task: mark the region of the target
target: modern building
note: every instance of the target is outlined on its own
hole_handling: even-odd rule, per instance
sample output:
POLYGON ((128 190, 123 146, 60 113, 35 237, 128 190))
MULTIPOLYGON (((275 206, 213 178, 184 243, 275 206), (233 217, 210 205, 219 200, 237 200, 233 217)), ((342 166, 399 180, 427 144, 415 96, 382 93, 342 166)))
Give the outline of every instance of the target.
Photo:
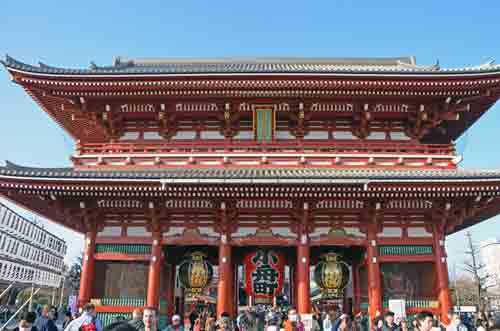
POLYGON ((488 276, 486 285, 490 291, 500 294, 500 240, 492 238, 484 241, 480 242, 480 255, 483 262, 485 266, 485 272, 488 276))
MULTIPOLYGON (((0 202, 0 291, 13 284, 9 297, 10 301, 15 300, 15 295, 21 289, 33 286, 37 288, 59 288, 61 284, 62 274, 64 266, 64 259, 67 249, 65 241, 59 238, 40 226, 16 213, 5 205, 0 202)), ((8 299, 3 298, 3 302, 7 303, 8 299)))
POLYGON ((95 301, 100 314, 128 313, 136 306, 160 306, 162 315, 181 309, 187 294, 178 287, 180 277, 194 291, 208 283, 213 268, 217 268, 217 313, 228 312, 234 316, 239 305, 238 272, 244 270, 249 305, 284 292, 301 313, 311 313, 311 273, 323 262, 320 277, 323 291, 347 310, 368 310, 371 317, 387 308, 389 299, 404 299, 408 315, 428 308, 445 320, 451 307, 445 247, 445 236, 478 223, 500 213, 500 170, 467 170, 457 167, 461 160, 455 149, 455 141, 500 98, 500 66, 491 63, 456 69, 417 65, 414 57, 343 59, 274 58, 236 59, 116 59, 113 65, 74 69, 43 65, 32 66, 8 57, 3 62, 13 81, 23 88, 47 114, 77 141, 70 168, 36 168, 9 163, 0 169, 0 193, 55 222, 86 234, 85 255, 78 303, 95 301), (188 277, 177 275, 186 255, 192 257, 188 277), (344 291, 346 270, 351 270, 349 291, 344 291), (339 269, 336 258, 349 266, 339 269), (283 279, 290 279, 291 286, 282 286, 283 279))

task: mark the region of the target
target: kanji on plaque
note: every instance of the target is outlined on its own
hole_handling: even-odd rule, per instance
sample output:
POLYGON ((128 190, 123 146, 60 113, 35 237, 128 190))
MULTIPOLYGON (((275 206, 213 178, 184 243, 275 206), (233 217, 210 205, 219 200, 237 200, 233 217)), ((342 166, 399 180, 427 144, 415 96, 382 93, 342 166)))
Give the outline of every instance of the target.
POLYGON ((245 268, 245 277, 247 294, 253 298, 252 302, 256 304, 268 304, 273 303, 273 299, 281 293, 283 284, 285 259, 282 253, 266 249, 259 249, 246 255, 244 260, 245 268))

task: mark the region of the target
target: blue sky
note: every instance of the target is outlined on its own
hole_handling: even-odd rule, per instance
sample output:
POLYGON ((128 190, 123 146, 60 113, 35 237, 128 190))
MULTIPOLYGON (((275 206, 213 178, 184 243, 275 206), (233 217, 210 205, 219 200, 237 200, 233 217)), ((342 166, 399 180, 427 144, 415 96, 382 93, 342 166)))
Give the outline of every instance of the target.
MULTIPOLYGON (((463 0, 433 1, 278 1, 111 1, 21 1, 1 0, 0 5, 0 54, 8 54, 28 63, 44 62, 56 66, 87 67, 91 60, 101 65, 111 64, 113 56, 140 57, 216 57, 241 56, 364 57, 415 55, 419 64, 434 64, 438 58, 442 66, 462 66, 479 64, 493 58, 500 58, 499 28, 500 0, 471 2, 463 0)), ((0 159, 7 159, 24 165, 47 166, 68 166, 74 143, 19 87, 11 83, 6 72, 0 72, 0 159)), ((460 166, 471 168, 500 168, 500 156, 498 151, 500 108, 497 104, 459 141, 459 149, 466 159, 460 166)), ((476 241, 500 235, 500 219, 496 218, 470 228, 476 241)), ((447 238, 451 265, 462 262, 464 233, 460 232, 447 238)), ((49 227, 74 243, 69 253, 74 254, 81 248, 74 234, 55 226, 49 227)))

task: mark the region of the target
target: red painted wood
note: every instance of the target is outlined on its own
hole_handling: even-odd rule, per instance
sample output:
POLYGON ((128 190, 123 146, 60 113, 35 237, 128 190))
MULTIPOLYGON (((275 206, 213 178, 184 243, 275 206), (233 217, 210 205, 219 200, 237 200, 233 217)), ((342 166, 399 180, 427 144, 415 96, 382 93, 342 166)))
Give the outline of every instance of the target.
POLYGON ((317 239, 311 239, 310 247, 311 246, 367 246, 367 240, 363 239, 355 239, 347 237, 337 238, 328 238, 328 236, 324 236, 327 238, 322 239, 323 235, 322 237, 321 237, 317 239))
POLYGON ((80 283, 80 287, 78 299, 79 308, 89 302, 92 294, 92 288, 95 276, 94 268, 95 264, 96 231, 95 228, 90 231, 86 233, 85 240, 85 247, 82 268, 80 283))
POLYGON ((376 242, 376 228, 373 223, 368 226, 367 240, 368 238, 367 255, 368 277, 369 284, 368 288, 369 304, 369 314, 371 321, 375 318, 378 312, 382 312, 382 300, 381 285, 380 264, 377 250, 377 246, 372 245, 372 242, 376 242))
POLYGON ((308 244, 299 244, 297 247, 297 279, 296 283, 297 293, 297 310, 299 314, 306 314, 311 313, 310 286, 310 248, 308 244))
POLYGON ((151 260, 149 268, 148 283, 147 296, 147 305, 151 307, 155 307, 159 308, 159 302, 160 282, 162 262, 161 232, 153 232, 153 242, 152 249, 151 260))
MULTIPOLYGON (((346 140, 336 139, 331 141, 325 140, 312 139, 299 142, 295 140, 277 140, 270 142, 261 142, 253 140, 235 140, 229 142, 226 140, 193 139, 191 140, 177 140, 173 142, 158 141, 154 142, 148 141, 93 144, 80 144, 79 151, 82 155, 89 154, 101 154, 104 156, 107 154, 151 154, 153 149, 155 154, 178 153, 188 150, 194 150, 206 154, 215 153, 216 150, 224 150, 225 153, 229 153, 235 150, 250 149, 255 152, 262 151, 268 152, 275 150, 296 148, 298 152, 304 152, 304 150, 311 150, 311 156, 315 153, 321 153, 326 148, 340 154, 364 153, 383 154, 393 153, 402 154, 431 154, 437 157, 441 155, 451 155, 455 152, 452 144, 425 144, 402 141, 392 141, 374 140, 366 141, 346 140)), ((243 152, 236 152, 240 154, 243 152)))
POLYGON ((433 238, 389 238, 386 237, 382 238, 378 238, 377 240, 377 244, 380 245, 433 245, 433 238))
POLYGON ((152 242, 152 237, 129 237, 123 236, 119 237, 103 236, 98 236, 96 239, 96 243, 99 244, 151 244, 152 242))
POLYGON ((232 257, 231 246, 226 243, 220 243, 219 248, 219 266, 218 264, 219 275, 217 297, 217 317, 220 317, 222 313, 226 312, 232 315, 233 313, 233 280, 232 257))
POLYGON ((446 255, 444 243, 445 237, 441 230, 436 223, 433 228, 434 238, 434 246, 435 256, 436 270, 438 282, 438 298, 440 305, 440 311, 441 319, 446 324, 450 322, 448 315, 452 308, 451 294, 449 287, 449 280, 447 264, 446 259, 446 255))
POLYGON ((248 246, 296 246, 296 239, 287 239, 276 237, 266 238, 254 237, 249 238, 233 238, 230 245, 243 247, 248 246))
POLYGON ((211 240, 203 237, 197 237, 195 238, 187 236, 176 236, 174 237, 169 237, 163 238, 162 242, 165 246, 165 244, 176 246, 217 246, 219 241, 215 238, 211 240))
POLYGON ((138 255, 119 253, 96 253, 95 256, 95 260, 106 261, 149 261, 151 257, 151 255, 147 254, 148 255, 142 254, 136 254, 138 255))
POLYGON ((406 256, 400 255, 402 256, 396 255, 386 255, 382 256, 379 256, 378 259, 380 263, 385 262, 434 262, 435 260, 435 256, 433 255, 418 255, 406 256))

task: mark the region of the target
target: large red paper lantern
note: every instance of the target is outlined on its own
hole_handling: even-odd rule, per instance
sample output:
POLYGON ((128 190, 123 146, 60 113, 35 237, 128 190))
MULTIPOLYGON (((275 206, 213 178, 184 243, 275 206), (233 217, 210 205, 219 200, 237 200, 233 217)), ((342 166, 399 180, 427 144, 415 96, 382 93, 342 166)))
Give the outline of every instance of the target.
POLYGON ((283 253, 268 249, 258 249, 255 251, 247 254, 244 259, 246 290, 248 295, 252 297, 252 302, 255 304, 269 304, 273 303, 273 299, 281 293, 283 287, 285 259, 283 253))

